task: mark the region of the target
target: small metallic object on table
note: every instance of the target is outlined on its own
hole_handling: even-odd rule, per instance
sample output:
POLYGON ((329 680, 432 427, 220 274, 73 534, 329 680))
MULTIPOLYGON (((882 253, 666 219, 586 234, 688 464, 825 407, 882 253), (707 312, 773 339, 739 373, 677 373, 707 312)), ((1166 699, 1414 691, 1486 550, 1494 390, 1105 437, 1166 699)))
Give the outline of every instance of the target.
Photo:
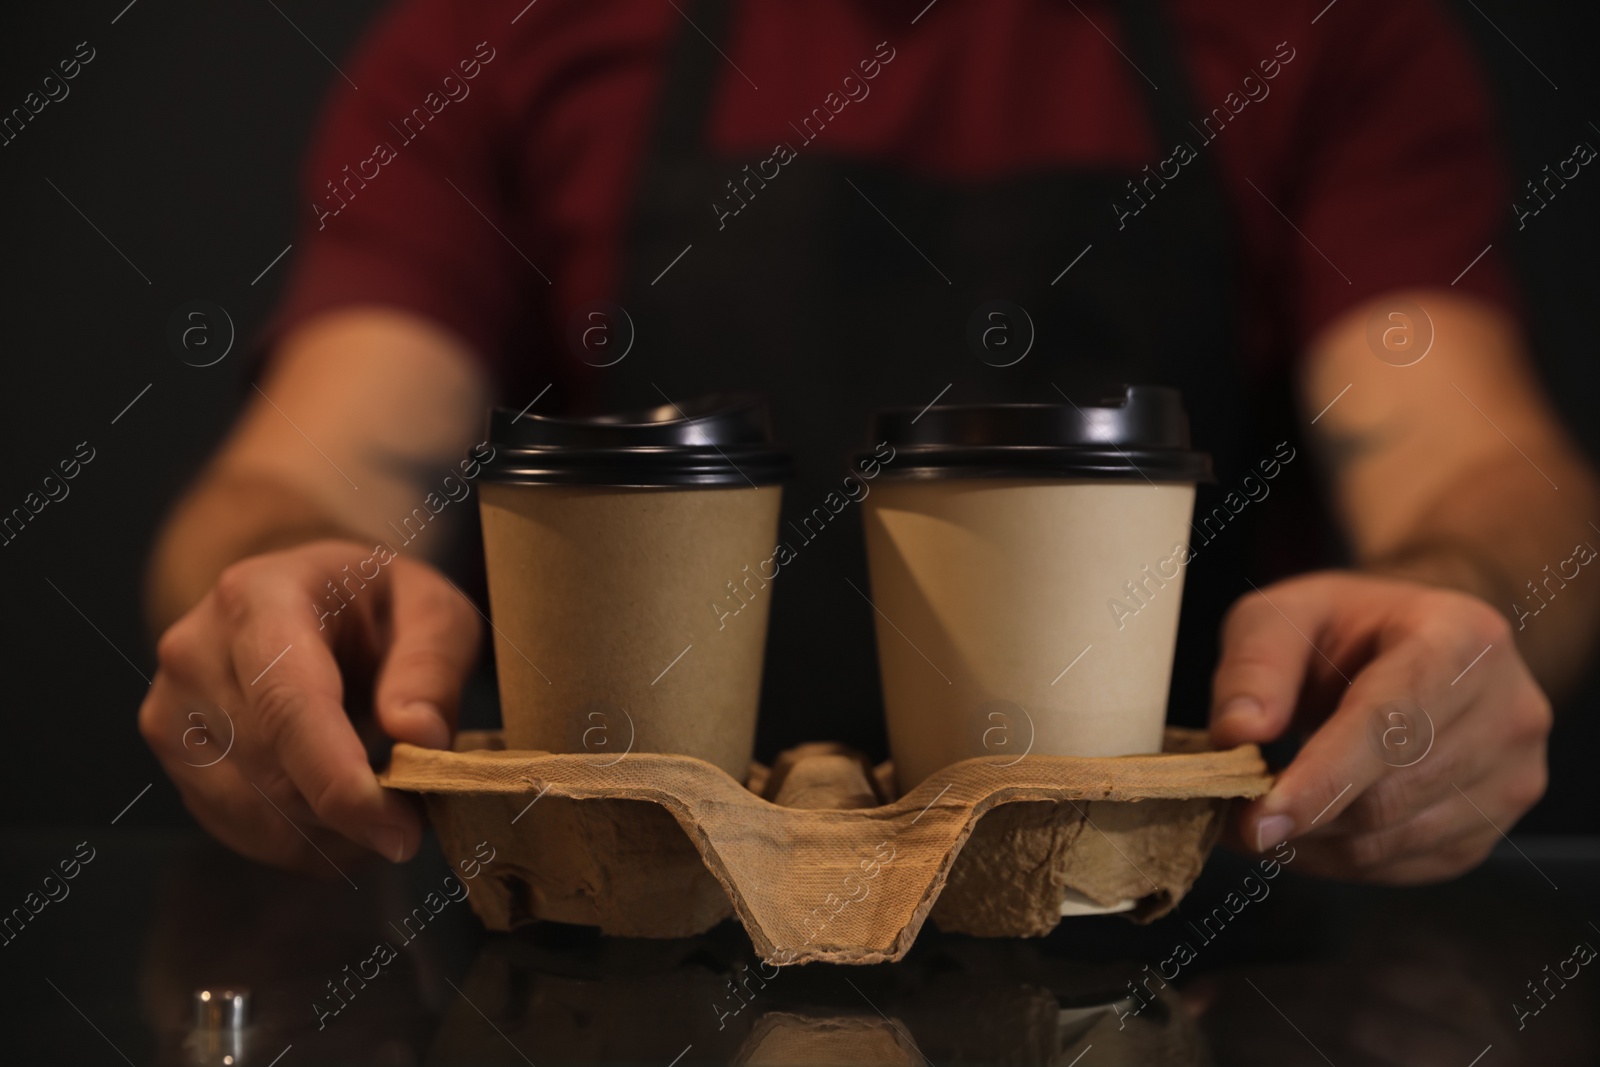
POLYGON ((248 988, 237 986, 213 986, 196 989, 192 996, 194 1030, 187 1045, 192 1055, 191 1062, 208 1067, 242 1067, 246 1062, 246 1041, 250 1019, 250 992, 248 988))

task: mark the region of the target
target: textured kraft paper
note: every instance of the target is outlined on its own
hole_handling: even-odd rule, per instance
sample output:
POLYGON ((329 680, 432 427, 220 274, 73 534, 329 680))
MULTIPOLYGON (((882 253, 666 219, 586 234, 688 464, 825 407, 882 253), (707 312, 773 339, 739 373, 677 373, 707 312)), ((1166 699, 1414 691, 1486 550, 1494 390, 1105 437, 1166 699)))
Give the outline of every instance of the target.
POLYGON ((626 751, 692 754, 742 778, 753 746, 771 587, 758 573, 776 541, 781 486, 688 489, 484 484, 480 499, 497 667, 507 745, 514 749, 620 755, 626 751))
POLYGON ((1163 754, 1102 758, 1046 756, 976 758, 948 767, 891 803, 875 803, 892 774, 882 765, 869 778, 835 759, 838 745, 752 771, 749 788, 704 761, 684 756, 634 752, 624 758, 502 750, 496 734, 462 733, 453 752, 396 744, 383 785, 423 794, 447 855, 470 855, 474 842, 490 840, 499 851, 494 869, 469 899, 488 927, 504 931, 537 918, 592 925, 612 935, 655 938, 694 936, 734 913, 763 958, 780 964, 806 962, 873 963, 901 959, 930 913, 942 930, 988 936, 1041 936, 1060 922, 1062 901, 1072 892, 1105 907, 1133 898, 1132 919, 1149 922, 1171 910, 1192 885, 1219 835, 1230 799, 1261 796, 1272 784, 1256 746, 1209 752, 1200 731, 1169 729, 1163 754), (820 801, 829 781, 874 806, 841 809, 820 801), (776 784, 779 796, 805 798, 807 807, 781 806, 758 794, 776 784), (809 773, 820 757, 823 774, 809 773))
POLYGON ((883 481, 863 505, 889 743, 904 789, 962 758, 1021 754, 1108 756, 1160 752, 1184 576, 1180 546, 1187 546, 1195 489, 1186 482, 973 479, 883 481))

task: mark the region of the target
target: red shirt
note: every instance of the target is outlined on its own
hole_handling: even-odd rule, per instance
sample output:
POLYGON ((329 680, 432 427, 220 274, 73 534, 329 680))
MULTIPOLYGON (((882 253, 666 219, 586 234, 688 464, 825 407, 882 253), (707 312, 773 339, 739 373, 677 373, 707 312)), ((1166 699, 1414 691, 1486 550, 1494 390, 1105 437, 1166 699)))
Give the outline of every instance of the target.
MULTIPOLYGON (((358 90, 339 81, 306 169, 307 222, 278 331, 321 311, 352 304, 394 304, 434 318, 466 339, 502 381, 545 356, 526 347, 540 321, 556 336, 577 304, 617 297, 621 245, 666 56, 676 34, 691 33, 689 0, 408 0, 381 21, 344 69, 358 90)), ((1455 27, 1432 0, 1170 0, 1165 6, 1193 79, 1197 122, 1217 108, 1222 132, 1209 144, 1237 222, 1247 353, 1255 360, 1285 358, 1342 311, 1389 289, 1440 287, 1510 304, 1508 275, 1495 243, 1510 204, 1484 88, 1455 27)), ((897 0, 749 0, 735 6, 708 135, 712 151, 763 158, 852 73, 863 85, 808 151, 888 162, 936 177, 983 179, 1042 167, 1123 166, 1130 176, 1173 155, 1151 131, 1138 70, 1126 56, 1114 5, 1088 0, 897 0), (870 81, 861 82, 859 64, 885 52, 894 53, 870 81)))

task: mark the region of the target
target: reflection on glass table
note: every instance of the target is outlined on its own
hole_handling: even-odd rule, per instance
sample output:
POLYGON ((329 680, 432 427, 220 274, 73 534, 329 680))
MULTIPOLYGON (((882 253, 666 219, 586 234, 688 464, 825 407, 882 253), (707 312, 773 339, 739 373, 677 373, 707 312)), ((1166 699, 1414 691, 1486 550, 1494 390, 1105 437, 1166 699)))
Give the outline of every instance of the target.
POLYGON ((1080 1067, 1145 1064, 1550 1065, 1600 1063, 1600 979, 1592 962, 1600 931, 1600 841, 1522 840, 1461 881, 1423 889, 1378 889, 1299 878, 1290 868, 1264 883, 1255 862, 1220 852, 1177 913, 1146 927, 1112 915, 1069 919, 1043 940, 989 940, 942 934, 930 925, 900 964, 774 968, 757 958, 739 926, 728 922, 697 938, 662 941, 604 938, 587 929, 544 924, 509 935, 485 934, 436 851, 400 869, 378 863, 319 881, 261 868, 192 833, 100 830, 8 834, 0 892, 29 916, 6 925, 0 960, 6 971, 4 1063, 143 1063, 278 1067, 318 1064, 923 1064, 1045 1064, 1080 1067), (248 1025, 237 1031, 196 1030, 194 994, 198 988, 250 990, 248 1025), (44 904, 39 882, 83 842, 95 855, 44 904))

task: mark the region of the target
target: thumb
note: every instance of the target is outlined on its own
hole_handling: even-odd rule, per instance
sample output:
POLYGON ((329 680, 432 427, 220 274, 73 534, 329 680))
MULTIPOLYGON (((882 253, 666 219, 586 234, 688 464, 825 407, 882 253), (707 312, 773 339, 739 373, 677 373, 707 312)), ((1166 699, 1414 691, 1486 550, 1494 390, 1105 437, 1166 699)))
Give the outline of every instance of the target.
POLYGON ((393 739, 431 748, 447 748, 454 733, 462 687, 476 659, 481 632, 477 609, 446 579, 429 565, 405 560, 394 561, 389 592, 389 645, 378 672, 374 695, 375 714, 382 729, 393 739))
POLYGON ((1306 600, 1276 586, 1270 594, 1258 591, 1237 601, 1223 623, 1220 660, 1214 676, 1210 731, 1213 745, 1221 749, 1273 740, 1282 735, 1291 723, 1313 650, 1302 633, 1317 630, 1320 619, 1306 609, 1306 600))

